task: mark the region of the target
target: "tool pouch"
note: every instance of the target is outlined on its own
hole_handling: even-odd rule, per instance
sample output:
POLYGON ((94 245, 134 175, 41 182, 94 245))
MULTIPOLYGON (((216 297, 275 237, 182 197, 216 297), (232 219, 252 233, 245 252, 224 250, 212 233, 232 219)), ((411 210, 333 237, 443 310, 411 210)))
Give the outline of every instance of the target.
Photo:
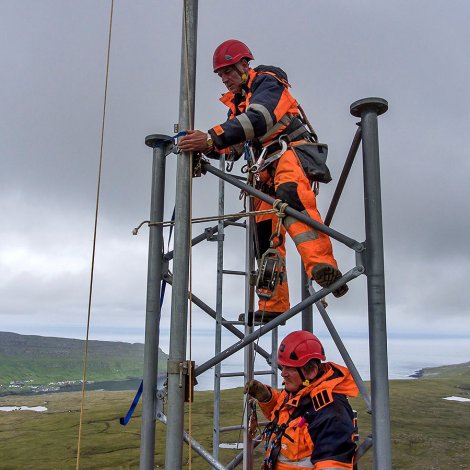
POLYGON ((326 144, 311 142, 301 141, 299 142, 292 142, 288 145, 296 154, 306 175, 310 181, 317 181, 323 183, 329 183, 332 179, 326 163, 328 151, 328 145, 326 144))

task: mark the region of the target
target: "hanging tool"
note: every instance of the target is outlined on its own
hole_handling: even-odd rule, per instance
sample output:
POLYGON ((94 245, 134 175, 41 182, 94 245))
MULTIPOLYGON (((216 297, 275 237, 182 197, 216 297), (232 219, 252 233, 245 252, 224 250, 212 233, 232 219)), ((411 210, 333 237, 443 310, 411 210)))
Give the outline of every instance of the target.
POLYGON ((260 261, 260 265, 258 271, 258 275, 256 281, 256 292, 259 297, 266 300, 271 298, 278 284, 282 283, 286 270, 285 262, 283 258, 277 250, 273 248, 269 248, 263 255, 260 261))
POLYGON ((268 167, 272 163, 280 158, 284 154, 288 147, 287 143, 282 135, 278 140, 278 141, 281 146, 281 150, 271 156, 267 159, 264 158, 270 146, 264 148, 255 164, 254 164, 249 168, 249 172, 256 174, 268 167))
POLYGON ((249 400, 249 404, 250 414, 248 424, 248 432, 251 438, 254 439, 260 430, 258 422, 258 420, 256 408, 256 400, 252 399, 249 400))
POLYGON ((271 299, 278 284, 282 282, 285 276, 286 270, 285 260, 276 248, 283 244, 284 238, 281 232, 282 221, 285 216, 285 209, 289 205, 278 199, 273 202, 273 207, 279 211, 275 214, 278 218, 276 228, 270 238, 270 248, 263 254, 259 264, 258 275, 256 281, 256 292, 259 297, 263 299, 271 299))

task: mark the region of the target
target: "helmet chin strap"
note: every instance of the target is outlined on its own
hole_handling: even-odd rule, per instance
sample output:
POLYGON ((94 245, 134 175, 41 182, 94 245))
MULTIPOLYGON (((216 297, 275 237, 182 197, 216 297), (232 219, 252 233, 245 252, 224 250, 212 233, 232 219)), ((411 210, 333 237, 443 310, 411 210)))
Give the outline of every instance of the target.
POLYGON ((243 70, 244 69, 240 70, 237 65, 239 64, 234 64, 233 66, 239 75, 242 81, 242 85, 246 84, 248 79, 248 76, 247 73, 243 70))
POLYGON ((310 384, 310 380, 306 378, 302 371, 301 367, 297 367, 296 369, 302 381, 302 385, 305 387, 309 386, 310 384))

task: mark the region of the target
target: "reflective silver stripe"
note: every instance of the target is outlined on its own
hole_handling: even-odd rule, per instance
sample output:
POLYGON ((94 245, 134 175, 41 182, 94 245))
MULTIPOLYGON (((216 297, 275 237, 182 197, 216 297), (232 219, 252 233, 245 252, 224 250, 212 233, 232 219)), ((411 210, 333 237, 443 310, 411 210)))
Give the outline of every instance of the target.
POLYGON ((287 230, 298 220, 294 217, 290 216, 286 216, 283 220, 283 224, 284 226, 287 230))
MULTIPOLYGON (((290 228, 291 225, 297 221, 298 221, 297 219, 291 216, 286 216, 283 223, 286 229, 290 228)), ((305 209, 301 211, 301 213, 309 217, 311 217, 310 216, 307 210, 305 209)))
POLYGON ((250 104, 247 108, 246 111, 250 110, 259 111, 263 116, 266 123, 266 128, 269 129, 273 126, 273 121, 269 111, 266 107, 260 104, 252 103, 254 104, 250 104))
POLYGON ((234 119, 238 120, 242 127, 244 131, 246 140, 249 140, 253 138, 255 134, 254 135, 254 130, 251 122, 249 118, 246 114, 241 114, 237 116, 234 119))
POLYGON ((302 243, 318 239, 318 235, 317 231, 312 229, 313 230, 309 231, 299 234, 294 237, 293 236, 293 240, 296 246, 297 246, 302 243))
POLYGON ((313 464, 311 463, 310 458, 307 457, 300 460, 295 461, 287 459, 282 453, 280 453, 278 459, 279 461, 294 467, 313 468, 314 468, 313 464))

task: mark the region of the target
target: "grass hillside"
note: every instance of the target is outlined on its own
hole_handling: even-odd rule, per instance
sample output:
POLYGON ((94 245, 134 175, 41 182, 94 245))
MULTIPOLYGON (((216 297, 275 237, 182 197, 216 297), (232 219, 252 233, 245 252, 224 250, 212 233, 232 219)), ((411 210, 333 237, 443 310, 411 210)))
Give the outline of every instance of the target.
MULTIPOLYGON (((397 380, 390 383, 393 458, 393 470, 439 470, 470 469, 470 403, 442 400, 450 395, 470 398, 470 363, 425 370, 421 378, 414 380, 397 380)), ((73 392, 27 397, 0 397, 0 406, 26 405, 31 406, 45 405, 49 410, 44 413, 24 411, 0 412, 0 441, 1 469, 6 470, 29 469, 40 470, 75 469, 81 394, 73 392)), ((141 404, 136 410, 135 416, 127 426, 120 426, 119 417, 125 414, 134 394, 127 392, 88 392, 85 402, 80 459, 80 468, 90 470, 139 469, 140 423, 141 404)), ((213 398, 212 392, 197 392, 191 408, 191 435, 207 449, 211 450, 213 398)), ((240 424, 243 407, 243 393, 240 388, 222 392, 222 426, 240 424)), ((370 431, 370 417, 365 411, 361 398, 353 399, 353 407, 358 410, 361 442, 370 431)), ((163 425, 157 423, 156 468, 163 468, 165 432, 163 425)), ((190 467, 194 470, 210 470, 210 466, 192 451, 190 467)), ((237 451, 221 448, 219 458, 225 464, 233 458, 237 451)), ((238 442, 239 431, 222 434, 221 442, 238 442)), ((359 469, 371 469, 372 450, 360 462, 359 469)), ((188 447, 183 445, 183 469, 189 469, 188 447)), ((186 408, 186 425, 188 430, 189 412, 186 408)), ((263 456, 257 452, 257 462, 263 456)))
MULTIPOLYGON (((85 344, 84 340, 26 335, 4 332, 0 332, 0 385, 6 385, 13 381, 18 382, 32 381, 32 383, 45 384, 52 382, 82 379, 82 373, 85 344)), ((141 377, 143 372, 143 363, 144 345, 119 342, 113 342, 90 340, 88 348, 87 379, 95 381, 104 380, 114 380, 141 377)), ((160 366, 166 367, 167 356, 162 352, 160 366)))

